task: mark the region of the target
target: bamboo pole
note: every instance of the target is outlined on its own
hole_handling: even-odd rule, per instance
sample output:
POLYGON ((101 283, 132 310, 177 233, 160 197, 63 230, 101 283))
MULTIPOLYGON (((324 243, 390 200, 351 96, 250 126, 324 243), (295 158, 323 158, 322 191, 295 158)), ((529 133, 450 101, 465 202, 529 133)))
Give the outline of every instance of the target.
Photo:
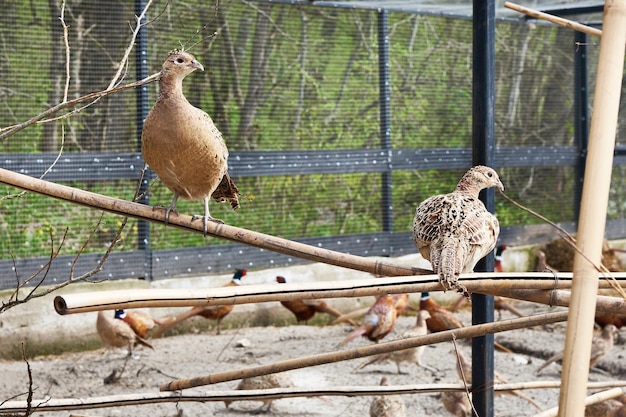
MULTIPOLYGON (((226 400, 237 401, 262 400, 303 397, 338 396, 353 397, 387 395, 424 394, 455 391, 466 392, 466 385, 457 383, 440 383, 436 384, 419 384, 384 386, 298 387, 282 388, 259 390, 228 390, 195 392, 191 393, 183 392, 151 392, 126 394, 81 398, 59 398, 33 399, 30 410, 35 409, 39 412, 53 412, 142 405, 159 403, 198 402, 217 402, 226 400)), ((530 381, 494 385, 494 391, 505 391, 531 389, 558 389, 561 381, 530 381)), ((14 414, 23 413, 27 410, 28 404, 26 400, 13 400, 0 403, 0 414, 14 414)), ((600 382, 589 382, 587 389, 603 389, 611 387, 626 387, 626 381, 604 381, 600 382)))
POLYGON ((535 10, 510 2, 505 2, 503 7, 505 7, 540 20, 544 20, 570 29, 588 34, 593 36, 600 37, 602 36, 602 31, 570 20, 535 10))
MULTIPOLYGON (((229 225, 212 222, 207 223, 207 235, 249 245, 316 262, 320 262, 366 272, 381 276, 400 276, 432 274, 432 271, 419 268, 396 265, 382 261, 343 253, 317 247, 229 225)), ((0 168, 0 182, 9 185, 40 194, 92 208, 110 212, 117 215, 126 216, 164 224, 165 211, 141 204, 118 199, 31 177, 8 170, 0 168)), ((169 218, 168 225, 197 233, 204 233, 203 221, 192 221, 192 216, 171 212, 169 218)))
MULTIPOLYGON (((622 388, 616 388, 611 389, 593 394, 584 398, 584 402, 585 406, 587 406, 602 402, 610 399, 615 398, 623 394, 624 392, 622 388)), ((558 407, 555 407, 537 414, 533 417, 556 417, 558 412, 558 407)))
MULTIPOLYGON (((606 0, 603 18, 603 35, 600 49, 588 152, 586 162, 577 239, 579 248, 594 263, 600 263, 603 242, 611 176, 624 62, 624 46, 626 42, 626 0, 606 0)), ((562 387, 559 398, 559 417, 583 417, 586 383, 589 373, 588 365, 590 356, 598 281, 598 273, 593 265, 587 261, 577 252, 574 259, 574 275, 571 298, 570 314, 567 323, 562 376, 562 387)))
POLYGON ((331 363, 361 358, 368 356, 386 353, 426 345, 480 336, 490 333, 495 333, 563 321, 567 319, 567 311, 557 312, 482 324, 429 334, 424 336, 408 338, 351 349, 286 360, 280 362, 237 370, 218 373, 186 379, 174 380, 160 386, 160 391, 173 391, 246 378, 331 363))
MULTIPOLYGON (((58 295, 54 300, 55 310, 62 315, 113 309, 230 305, 277 301, 284 301, 304 298, 309 299, 356 297, 373 295, 441 291, 441 287, 436 276, 373 278, 369 279, 279 284, 247 285, 200 289, 146 289, 99 291, 58 295)), ((557 281, 552 273, 522 273, 475 273, 462 275, 463 283, 471 291, 493 295, 497 295, 512 288, 520 288, 540 290, 566 289, 571 287, 572 273, 559 273, 557 281)), ((615 273, 616 279, 620 280, 621 285, 626 285, 626 273, 615 273)), ((612 288, 609 282, 603 280, 602 287, 612 288)), ((531 295, 510 296, 513 298, 525 299, 531 295)), ((548 297, 541 296, 544 303, 550 305, 548 297)), ((561 296, 554 305, 563 305, 561 296)), ((611 304, 606 309, 622 308, 611 304)))

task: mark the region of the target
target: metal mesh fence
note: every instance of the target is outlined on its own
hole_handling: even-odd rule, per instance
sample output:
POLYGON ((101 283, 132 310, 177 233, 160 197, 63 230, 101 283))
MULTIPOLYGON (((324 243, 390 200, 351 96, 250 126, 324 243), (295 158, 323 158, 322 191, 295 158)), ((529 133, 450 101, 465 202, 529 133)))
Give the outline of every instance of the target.
MULTIPOLYGON (((430 195, 451 191, 464 170, 471 164, 472 76, 472 20, 401 13, 389 13, 391 150, 381 143, 378 26, 376 11, 242 1, 177 3, 155 2, 148 14, 146 55, 150 74, 158 71, 168 51, 183 46, 203 63, 207 71, 191 74, 184 83, 188 100, 209 113, 223 133, 231 154, 231 173, 243 194, 241 209, 233 213, 226 205, 212 204, 211 213, 229 224, 288 238, 312 238, 390 232, 407 239, 416 205, 430 195), (392 207, 383 205, 383 187, 391 187, 392 207), (392 172, 391 181, 385 184, 380 173, 392 172), (391 216, 391 230, 385 230, 385 216, 391 216)), ((557 222, 574 222, 576 211, 576 176, 580 144, 575 141, 574 63, 578 48, 570 31, 540 24, 501 22, 497 25, 496 122, 498 149, 510 149, 498 155, 498 168, 509 195, 557 222)), ((108 86, 128 45, 136 11, 132 3, 91 1, 67 2, 63 11, 68 30, 69 60, 66 64, 60 2, 10 2, 0 18, 0 127, 17 124, 56 104, 108 86)), ((35 124, 1 142, 0 166, 39 176, 58 152, 62 154, 48 178, 80 188, 128 200, 134 196, 143 163, 138 156, 139 144, 136 90, 129 90, 76 109, 66 118, 35 124), (116 157, 122 168, 115 170, 116 157)), ((17 190, 2 186, 0 260, 44 258, 63 241, 59 254, 73 256, 92 235, 83 252, 97 254, 104 252, 122 221, 118 217, 32 194, 11 198, 17 190)), ((141 236, 137 220, 130 220, 117 252, 135 252, 144 242, 153 251, 222 245, 227 242, 153 225, 148 236, 141 236)), ((608 218, 619 221, 626 216, 623 156, 616 159, 608 218)), ((534 217, 497 198, 497 215, 505 228, 539 222, 534 217)), ((150 205, 168 205, 173 195, 156 179, 150 184, 150 205)), ((589 58, 589 92, 593 90, 598 44, 585 45, 589 58)), ((200 201, 179 202, 180 213, 202 213, 200 201)), ((626 146, 626 113, 622 110, 617 144, 626 146)), ((132 57, 124 72, 124 82, 134 81, 136 63, 132 57)), ((141 271, 120 269, 113 278, 145 275, 141 271)), ((156 83, 148 86, 150 106, 156 97, 156 83)), ((16 272, 5 270, 6 280, 16 272)), ((216 270, 209 264, 203 271, 216 270)))

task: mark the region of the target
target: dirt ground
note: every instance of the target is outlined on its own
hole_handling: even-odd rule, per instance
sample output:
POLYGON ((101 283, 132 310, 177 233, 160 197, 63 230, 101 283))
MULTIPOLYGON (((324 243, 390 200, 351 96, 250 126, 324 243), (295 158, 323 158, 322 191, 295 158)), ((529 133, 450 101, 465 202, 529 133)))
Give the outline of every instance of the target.
MULTIPOLYGON (((152 341, 155 347, 154 351, 143 348, 137 349, 135 358, 129 361, 120 380, 113 384, 105 384, 104 379, 123 364, 124 352, 99 350, 29 360, 33 375, 34 398, 79 398, 120 394, 158 392, 159 385, 177 378, 187 378, 332 351, 351 329, 343 325, 318 327, 303 325, 291 325, 282 327, 255 327, 223 330, 221 335, 215 335, 213 331, 167 337, 152 341)), ((356 372, 352 371, 363 359, 324 365, 288 372, 297 387, 313 387, 359 385, 378 385, 382 376, 388 376, 392 385, 431 383, 458 383, 452 342, 426 347, 422 361, 436 369, 435 373, 415 365, 403 364, 403 374, 397 374, 395 362, 374 364, 356 372)), ((539 376, 534 373, 546 357, 562 349, 566 324, 561 323, 543 327, 497 334, 495 339, 520 353, 512 354, 496 352, 496 369, 509 382, 540 380, 559 380, 561 365, 551 364, 539 376)), ((169 416, 237 416, 248 415, 259 406, 259 402, 235 402, 227 409, 222 402, 184 402, 87 410, 35 413, 36 416, 129 416, 146 417, 169 416)), ((276 416, 302 416, 362 417, 369 415, 370 397, 283 398, 274 402, 271 413, 276 416)), ((24 399, 29 386, 25 362, 0 362, 0 402, 9 399, 24 399)), ((448 416, 441 403, 439 394, 412 394, 402 396, 410 416, 448 416)), ((625 346, 619 343, 599 364, 608 374, 592 372, 589 378, 594 381, 626 378, 625 346)), ((524 400, 514 396, 504 395, 495 397, 495 415, 516 417, 533 415, 538 411, 524 400)), ((558 389, 525 390, 543 409, 557 406, 558 389)), ((400 317, 395 330, 384 341, 392 340, 414 323, 414 317, 400 317)), ((237 380, 188 391, 228 390, 236 387, 237 380)), ((527 315, 555 310, 520 302, 519 306, 527 315)), ((368 345, 368 341, 363 338, 348 344, 346 348, 368 345)), ((460 340, 457 345, 469 356, 470 345, 460 340)), ((461 317, 465 324, 470 324, 469 312, 462 312, 461 317)), ((513 317, 505 314, 502 319, 513 317)))

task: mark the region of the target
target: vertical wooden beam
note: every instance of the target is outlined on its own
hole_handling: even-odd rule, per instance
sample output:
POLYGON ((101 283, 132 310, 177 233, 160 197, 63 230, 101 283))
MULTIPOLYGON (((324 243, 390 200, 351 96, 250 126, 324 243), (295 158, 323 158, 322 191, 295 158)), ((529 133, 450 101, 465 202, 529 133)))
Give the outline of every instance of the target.
MULTIPOLYGON (((577 240, 579 248, 594 262, 600 263, 605 226, 611 176, 624 63, 624 46, 626 42, 626 0, 606 0, 603 19, 603 32, 600 50, 589 141, 589 149, 586 162, 577 240)), ((599 276, 594 267, 577 252, 574 262, 574 276, 572 286, 571 304, 568 317, 559 402, 559 417, 584 417, 584 402, 589 371, 589 362, 599 276)))

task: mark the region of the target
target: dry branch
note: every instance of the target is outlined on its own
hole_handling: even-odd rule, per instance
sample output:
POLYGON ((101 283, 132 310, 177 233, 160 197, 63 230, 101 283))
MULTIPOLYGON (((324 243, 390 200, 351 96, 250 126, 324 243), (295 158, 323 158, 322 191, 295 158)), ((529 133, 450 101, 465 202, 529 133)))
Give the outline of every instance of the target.
MULTIPOLYGON (((605 391, 599 392, 585 398, 584 404, 587 406, 602 402, 619 396, 623 394, 624 392, 622 388, 615 388, 605 391)), ((542 412, 538 414, 534 415, 534 417, 553 417, 557 416, 558 411, 558 407, 555 407, 548 410, 542 412)))
POLYGON ((218 373, 187 379, 175 380, 160 386, 160 391, 173 391, 191 388, 199 386, 246 378, 342 361, 362 358, 368 356, 392 352, 394 351, 460 339, 477 337, 487 334, 513 330, 563 321, 567 320, 568 311, 558 312, 513 319, 483 324, 430 334, 424 336, 409 338, 352 349, 326 353, 237 370, 218 373))
MULTIPOLYGON (((417 394, 424 394, 448 391, 465 391, 465 386, 461 384, 442 383, 444 384, 421 384, 386 386, 352 386, 304 388, 298 387, 261 390, 238 390, 208 391, 189 393, 177 392, 156 392, 125 394, 84 398, 61 398, 41 400, 35 400, 32 405, 40 412, 48 412, 104 408, 162 403, 195 402, 215 402, 227 400, 239 401, 273 399, 303 397, 336 396, 345 396, 349 397, 362 396, 417 394)), ((501 384, 494 385, 494 391, 501 391, 527 389, 558 389, 561 381, 532 381, 528 382, 501 384)), ((26 402, 22 400, 13 400, 0 404, 0 414, 23 413, 26 409, 26 402)), ((612 387, 626 387, 626 381, 607 381, 605 382, 588 382, 588 389, 600 389, 612 387)))

